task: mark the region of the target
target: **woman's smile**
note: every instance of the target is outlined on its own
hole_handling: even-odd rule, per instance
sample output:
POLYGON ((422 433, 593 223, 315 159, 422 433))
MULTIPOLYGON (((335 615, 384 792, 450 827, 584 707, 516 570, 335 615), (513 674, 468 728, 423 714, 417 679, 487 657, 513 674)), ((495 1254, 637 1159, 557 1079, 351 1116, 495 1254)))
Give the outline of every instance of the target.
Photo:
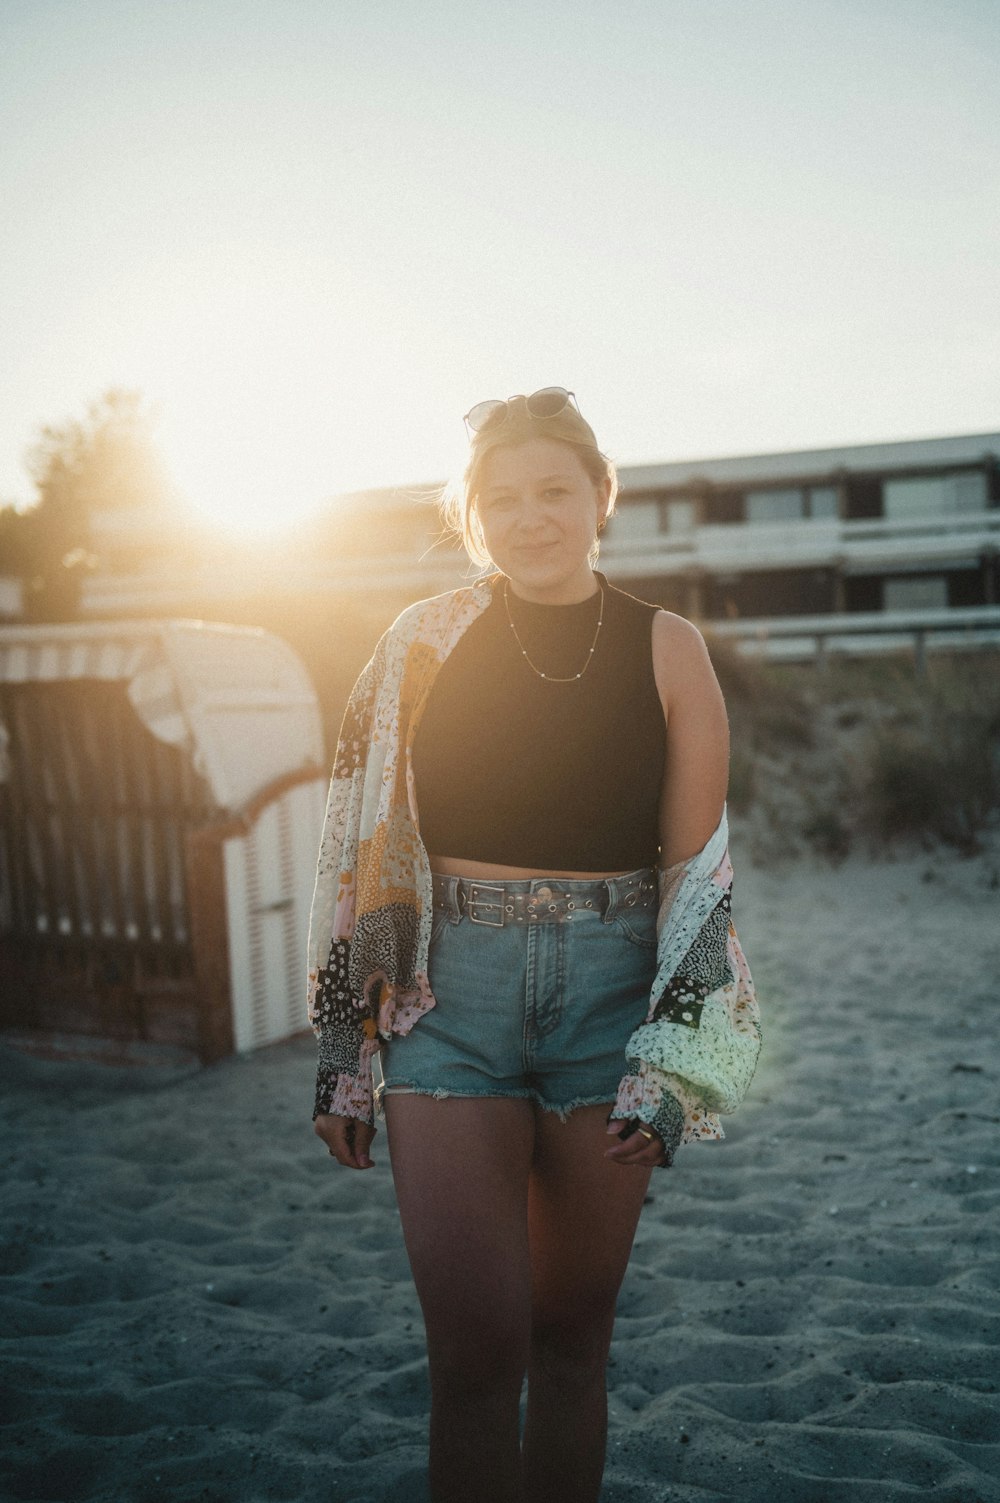
POLYGON ((518 551, 528 556, 542 554, 560 545, 558 540, 549 540, 545 542, 533 543, 524 543, 515 545, 518 551))

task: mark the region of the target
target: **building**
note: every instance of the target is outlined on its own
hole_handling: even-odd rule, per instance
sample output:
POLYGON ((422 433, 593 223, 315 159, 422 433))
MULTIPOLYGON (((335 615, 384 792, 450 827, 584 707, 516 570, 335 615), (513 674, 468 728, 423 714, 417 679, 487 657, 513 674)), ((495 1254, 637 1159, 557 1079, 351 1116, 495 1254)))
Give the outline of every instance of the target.
MULTIPOLYGON (((812 657, 826 648, 857 651, 897 646, 983 645, 1000 642, 1000 433, 620 468, 620 502, 602 543, 602 567, 614 582, 740 641, 749 650, 790 657, 812 657)), ((222 607, 226 598, 290 588, 301 597, 370 598, 373 587, 402 604, 453 586, 470 576, 463 553, 440 533, 432 486, 367 492, 337 499, 304 543, 260 557, 248 550, 241 568, 151 560, 141 572, 106 567, 85 582, 83 615, 146 611, 152 614, 202 612, 209 592, 222 607)))
POLYGON ((804 613, 957 608, 998 602, 997 544, 1000 539, 1000 434, 994 434, 625 468, 620 512, 608 534, 607 561, 616 574, 658 580, 662 603, 701 619, 726 619, 804 613))

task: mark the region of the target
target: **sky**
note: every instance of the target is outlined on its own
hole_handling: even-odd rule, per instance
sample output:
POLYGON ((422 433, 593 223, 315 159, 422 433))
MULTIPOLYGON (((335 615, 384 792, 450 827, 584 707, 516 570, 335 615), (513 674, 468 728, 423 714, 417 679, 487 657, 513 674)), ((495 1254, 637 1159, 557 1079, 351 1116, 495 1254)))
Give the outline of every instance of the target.
POLYGON ((77 417, 108 387, 138 388, 158 415, 157 441, 180 489, 204 516, 245 525, 283 525, 350 489, 441 480, 463 461, 463 413, 477 401, 557 383, 573 390, 605 449, 623 464, 989 431, 1000 428, 1000 7, 992 0, 533 0, 94 0, 0 0, 0 351, 0 501, 24 504, 34 494, 23 457, 41 427, 77 417))

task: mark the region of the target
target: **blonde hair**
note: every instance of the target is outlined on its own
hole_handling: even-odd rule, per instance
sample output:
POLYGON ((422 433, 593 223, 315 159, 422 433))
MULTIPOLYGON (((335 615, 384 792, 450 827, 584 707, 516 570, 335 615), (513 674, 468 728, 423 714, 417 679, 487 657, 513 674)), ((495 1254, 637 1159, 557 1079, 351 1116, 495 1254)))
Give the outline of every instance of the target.
MULTIPOLYGON (((446 485, 440 497, 439 506, 445 529, 461 541, 471 561, 482 569, 491 568, 492 561, 486 548, 476 509, 476 503, 484 462, 493 451, 500 448, 516 448, 536 438, 543 438, 564 444, 575 452, 588 475, 596 486, 611 483, 605 521, 613 512, 618 491, 618 478, 614 462, 599 449, 593 430, 571 402, 553 417, 534 417, 528 410, 523 398, 514 398, 503 420, 488 423, 483 431, 472 434, 468 459, 462 473, 446 485)), ((592 566, 596 564, 599 553, 599 536, 589 554, 592 566)))

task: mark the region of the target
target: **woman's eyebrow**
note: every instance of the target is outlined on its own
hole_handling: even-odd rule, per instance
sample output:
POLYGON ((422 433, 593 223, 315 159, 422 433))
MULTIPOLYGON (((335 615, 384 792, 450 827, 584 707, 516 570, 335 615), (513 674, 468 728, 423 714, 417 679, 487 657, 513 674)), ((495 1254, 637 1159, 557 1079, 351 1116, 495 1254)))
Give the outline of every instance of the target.
MULTIPOLYGON (((568 472, 554 472, 547 475, 539 477, 535 483, 540 484, 547 484, 555 480, 567 481, 570 477, 568 472)), ((514 488, 512 483, 500 484, 488 487, 481 493, 484 495, 492 495, 506 492, 514 488)))

